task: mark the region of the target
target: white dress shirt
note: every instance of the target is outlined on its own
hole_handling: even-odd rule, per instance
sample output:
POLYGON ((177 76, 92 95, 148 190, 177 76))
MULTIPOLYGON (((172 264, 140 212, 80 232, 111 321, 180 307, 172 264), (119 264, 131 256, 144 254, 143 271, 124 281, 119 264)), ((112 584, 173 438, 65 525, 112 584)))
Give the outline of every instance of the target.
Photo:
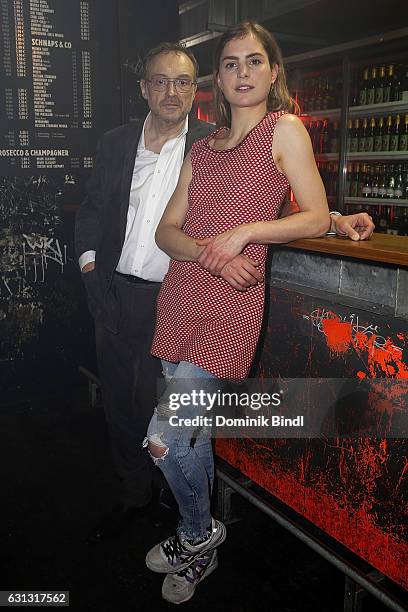
MULTIPOLYGON (((144 123, 138 146, 132 178, 126 228, 125 239, 120 259, 116 270, 124 274, 130 274, 150 281, 161 282, 168 269, 169 257, 156 246, 154 237, 157 226, 168 202, 176 187, 184 156, 186 136, 188 129, 188 116, 180 133, 163 145, 161 152, 157 154, 145 148, 145 142, 144 131, 149 114, 144 123)), ((87 251, 79 257, 79 264, 81 269, 89 262, 95 260, 95 251, 87 251)))

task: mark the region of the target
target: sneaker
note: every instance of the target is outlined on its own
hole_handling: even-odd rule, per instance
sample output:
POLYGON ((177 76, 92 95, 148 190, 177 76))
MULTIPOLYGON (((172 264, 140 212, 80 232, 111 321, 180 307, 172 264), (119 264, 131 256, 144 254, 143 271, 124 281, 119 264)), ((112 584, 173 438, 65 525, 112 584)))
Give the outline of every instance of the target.
POLYGON ((180 604, 189 600, 194 594, 197 585, 214 571, 218 566, 217 549, 203 554, 196 558, 190 566, 183 570, 174 574, 168 574, 163 582, 162 591, 162 597, 167 601, 176 604, 180 604))
POLYGON ((188 567, 197 558, 207 552, 214 549, 224 541, 226 537, 226 530, 225 526, 222 522, 212 519, 212 530, 208 539, 201 543, 196 545, 191 545, 184 537, 177 534, 167 539, 153 547, 148 553, 146 557, 146 564, 149 569, 155 572, 174 574, 188 567))

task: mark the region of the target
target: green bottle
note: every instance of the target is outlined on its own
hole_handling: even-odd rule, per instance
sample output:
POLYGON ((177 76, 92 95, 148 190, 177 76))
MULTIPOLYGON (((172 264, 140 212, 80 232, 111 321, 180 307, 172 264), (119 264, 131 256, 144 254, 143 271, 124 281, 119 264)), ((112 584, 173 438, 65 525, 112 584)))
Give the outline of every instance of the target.
POLYGON ((382 142, 382 151, 389 151, 390 149, 390 143, 392 131, 392 116, 388 114, 387 118, 387 122, 384 130, 382 142))
POLYGON ((365 150, 365 141, 367 133, 368 123, 368 122, 367 118, 364 118, 362 127, 361 127, 358 140, 358 151, 360 152, 364 152, 365 150))
POLYGON ((367 129, 366 138, 365 136, 364 151, 366 152, 373 152, 374 148, 374 139, 376 131, 376 124, 375 119, 373 116, 370 120, 370 125, 367 129))
POLYGON ((384 125, 384 117, 379 117, 378 122, 374 139, 374 152, 378 152, 382 151, 382 144, 384 125))
POLYGON ((408 114, 405 114, 404 125, 401 132, 399 136, 399 144, 398 149, 401 151, 407 151, 408 149, 408 114))
POLYGON ((398 151, 399 147, 400 127, 400 116, 401 115, 397 114, 394 121, 394 127, 391 135, 390 142, 390 151, 398 151))

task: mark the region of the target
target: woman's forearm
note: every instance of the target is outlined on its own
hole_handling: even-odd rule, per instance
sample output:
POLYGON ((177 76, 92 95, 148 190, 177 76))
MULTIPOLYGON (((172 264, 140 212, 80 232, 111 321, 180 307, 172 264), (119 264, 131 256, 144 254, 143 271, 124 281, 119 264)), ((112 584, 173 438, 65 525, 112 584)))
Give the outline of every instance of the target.
POLYGON ((168 225, 160 226, 160 224, 156 232, 156 242, 160 249, 169 255, 173 259, 180 261, 196 261, 203 249, 197 245, 195 240, 186 234, 179 228, 172 225, 168 225))
POLYGON ((277 220, 251 223, 241 226, 247 244, 252 243, 268 244, 289 242, 301 238, 315 238, 324 235, 329 230, 331 223, 330 216, 324 212, 304 211, 277 220))

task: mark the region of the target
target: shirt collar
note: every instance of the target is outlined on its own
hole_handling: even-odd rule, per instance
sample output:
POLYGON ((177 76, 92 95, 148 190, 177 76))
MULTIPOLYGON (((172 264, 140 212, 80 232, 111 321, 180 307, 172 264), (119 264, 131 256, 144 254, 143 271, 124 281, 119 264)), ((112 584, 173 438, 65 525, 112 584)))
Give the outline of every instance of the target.
MULTIPOLYGON (((148 119, 151 114, 150 110, 149 112, 143 123, 143 127, 138 146, 140 152, 145 150, 145 129, 146 123, 148 119)), ((187 134, 188 130, 189 122, 189 115, 187 115, 185 121, 184 125, 179 134, 174 137, 175 138, 179 138, 183 137, 187 134)))

